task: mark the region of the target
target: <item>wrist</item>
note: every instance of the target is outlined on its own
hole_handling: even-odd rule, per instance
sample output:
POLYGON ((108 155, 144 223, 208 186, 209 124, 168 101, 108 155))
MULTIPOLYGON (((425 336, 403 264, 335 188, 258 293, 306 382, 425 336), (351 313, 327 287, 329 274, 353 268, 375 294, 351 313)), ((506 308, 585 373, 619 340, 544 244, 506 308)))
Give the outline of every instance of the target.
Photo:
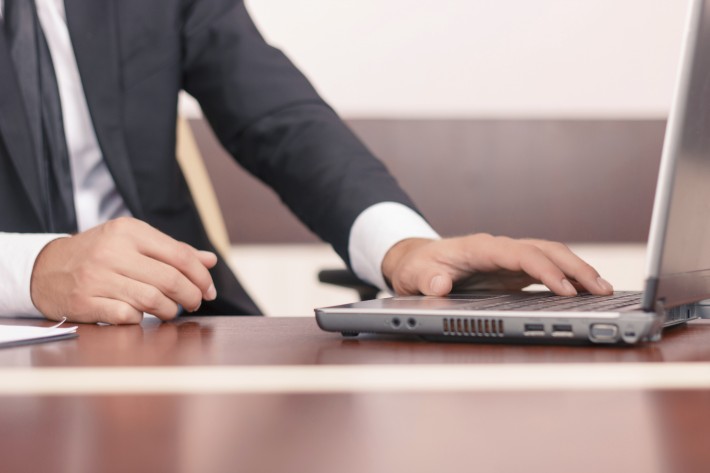
POLYGON ((37 282, 48 270, 47 268, 52 266, 52 253, 56 246, 62 241, 71 236, 67 235, 58 235, 58 237, 48 242, 38 253, 33 265, 30 280, 30 298, 35 308, 46 317, 47 313, 47 308, 43 306, 42 301, 46 295, 47 289, 37 282))

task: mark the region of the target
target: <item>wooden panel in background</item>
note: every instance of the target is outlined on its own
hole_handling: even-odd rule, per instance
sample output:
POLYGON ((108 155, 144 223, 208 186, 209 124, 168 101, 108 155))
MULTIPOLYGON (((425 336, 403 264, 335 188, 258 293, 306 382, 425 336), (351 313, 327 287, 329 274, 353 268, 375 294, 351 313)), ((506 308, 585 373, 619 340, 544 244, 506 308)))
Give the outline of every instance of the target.
MULTIPOLYGON (((359 119, 347 123, 388 166, 439 232, 448 236, 476 231, 520 237, 529 236, 572 242, 626 241, 646 241, 665 126, 665 120, 448 120, 359 119)), ((225 214, 231 239, 236 243, 295 243, 317 241, 281 204, 275 194, 235 165, 219 145, 204 121, 192 120, 192 125, 225 214)))

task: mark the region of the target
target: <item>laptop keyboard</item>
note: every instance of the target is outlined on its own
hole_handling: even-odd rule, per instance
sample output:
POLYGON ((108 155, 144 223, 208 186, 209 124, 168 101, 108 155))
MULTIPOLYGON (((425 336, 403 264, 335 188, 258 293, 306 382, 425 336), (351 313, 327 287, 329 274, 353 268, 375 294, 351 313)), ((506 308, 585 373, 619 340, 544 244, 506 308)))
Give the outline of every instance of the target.
POLYGON ((558 296, 548 292, 537 293, 533 292, 527 293, 501 295, 454 307, 458 310, 508 310, 513 311, 517 310, 534 311, 581 311, 602 312, 637 306, 640 307, 642 292, 618 292, 609 296, 601 296, 585 293, 575 296, 558 296))

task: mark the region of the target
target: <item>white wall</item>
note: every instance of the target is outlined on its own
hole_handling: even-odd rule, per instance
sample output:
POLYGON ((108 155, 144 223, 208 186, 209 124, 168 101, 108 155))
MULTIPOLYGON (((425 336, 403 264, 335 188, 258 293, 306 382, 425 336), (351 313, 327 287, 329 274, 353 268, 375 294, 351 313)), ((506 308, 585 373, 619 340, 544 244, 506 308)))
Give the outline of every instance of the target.
POLYGON ((345 116, 631 116, 666 116, 669 105, 688 0, 247 0, 247 6, 268 40, 285 50, 316 84, 320 92, 345 116))

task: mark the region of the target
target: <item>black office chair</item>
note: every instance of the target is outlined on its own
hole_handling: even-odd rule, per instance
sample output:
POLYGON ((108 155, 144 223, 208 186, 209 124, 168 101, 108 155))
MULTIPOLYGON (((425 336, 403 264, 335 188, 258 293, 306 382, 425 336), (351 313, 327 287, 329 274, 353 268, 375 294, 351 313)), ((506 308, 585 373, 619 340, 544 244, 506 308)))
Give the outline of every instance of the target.
POLYGON ((358 293, 360 300, 376 299, 381 289, 361 280, 350 271, 346 269, 323 269, 318 274, 318 278, 320 282, 346 288, 353 289, 358 293))

